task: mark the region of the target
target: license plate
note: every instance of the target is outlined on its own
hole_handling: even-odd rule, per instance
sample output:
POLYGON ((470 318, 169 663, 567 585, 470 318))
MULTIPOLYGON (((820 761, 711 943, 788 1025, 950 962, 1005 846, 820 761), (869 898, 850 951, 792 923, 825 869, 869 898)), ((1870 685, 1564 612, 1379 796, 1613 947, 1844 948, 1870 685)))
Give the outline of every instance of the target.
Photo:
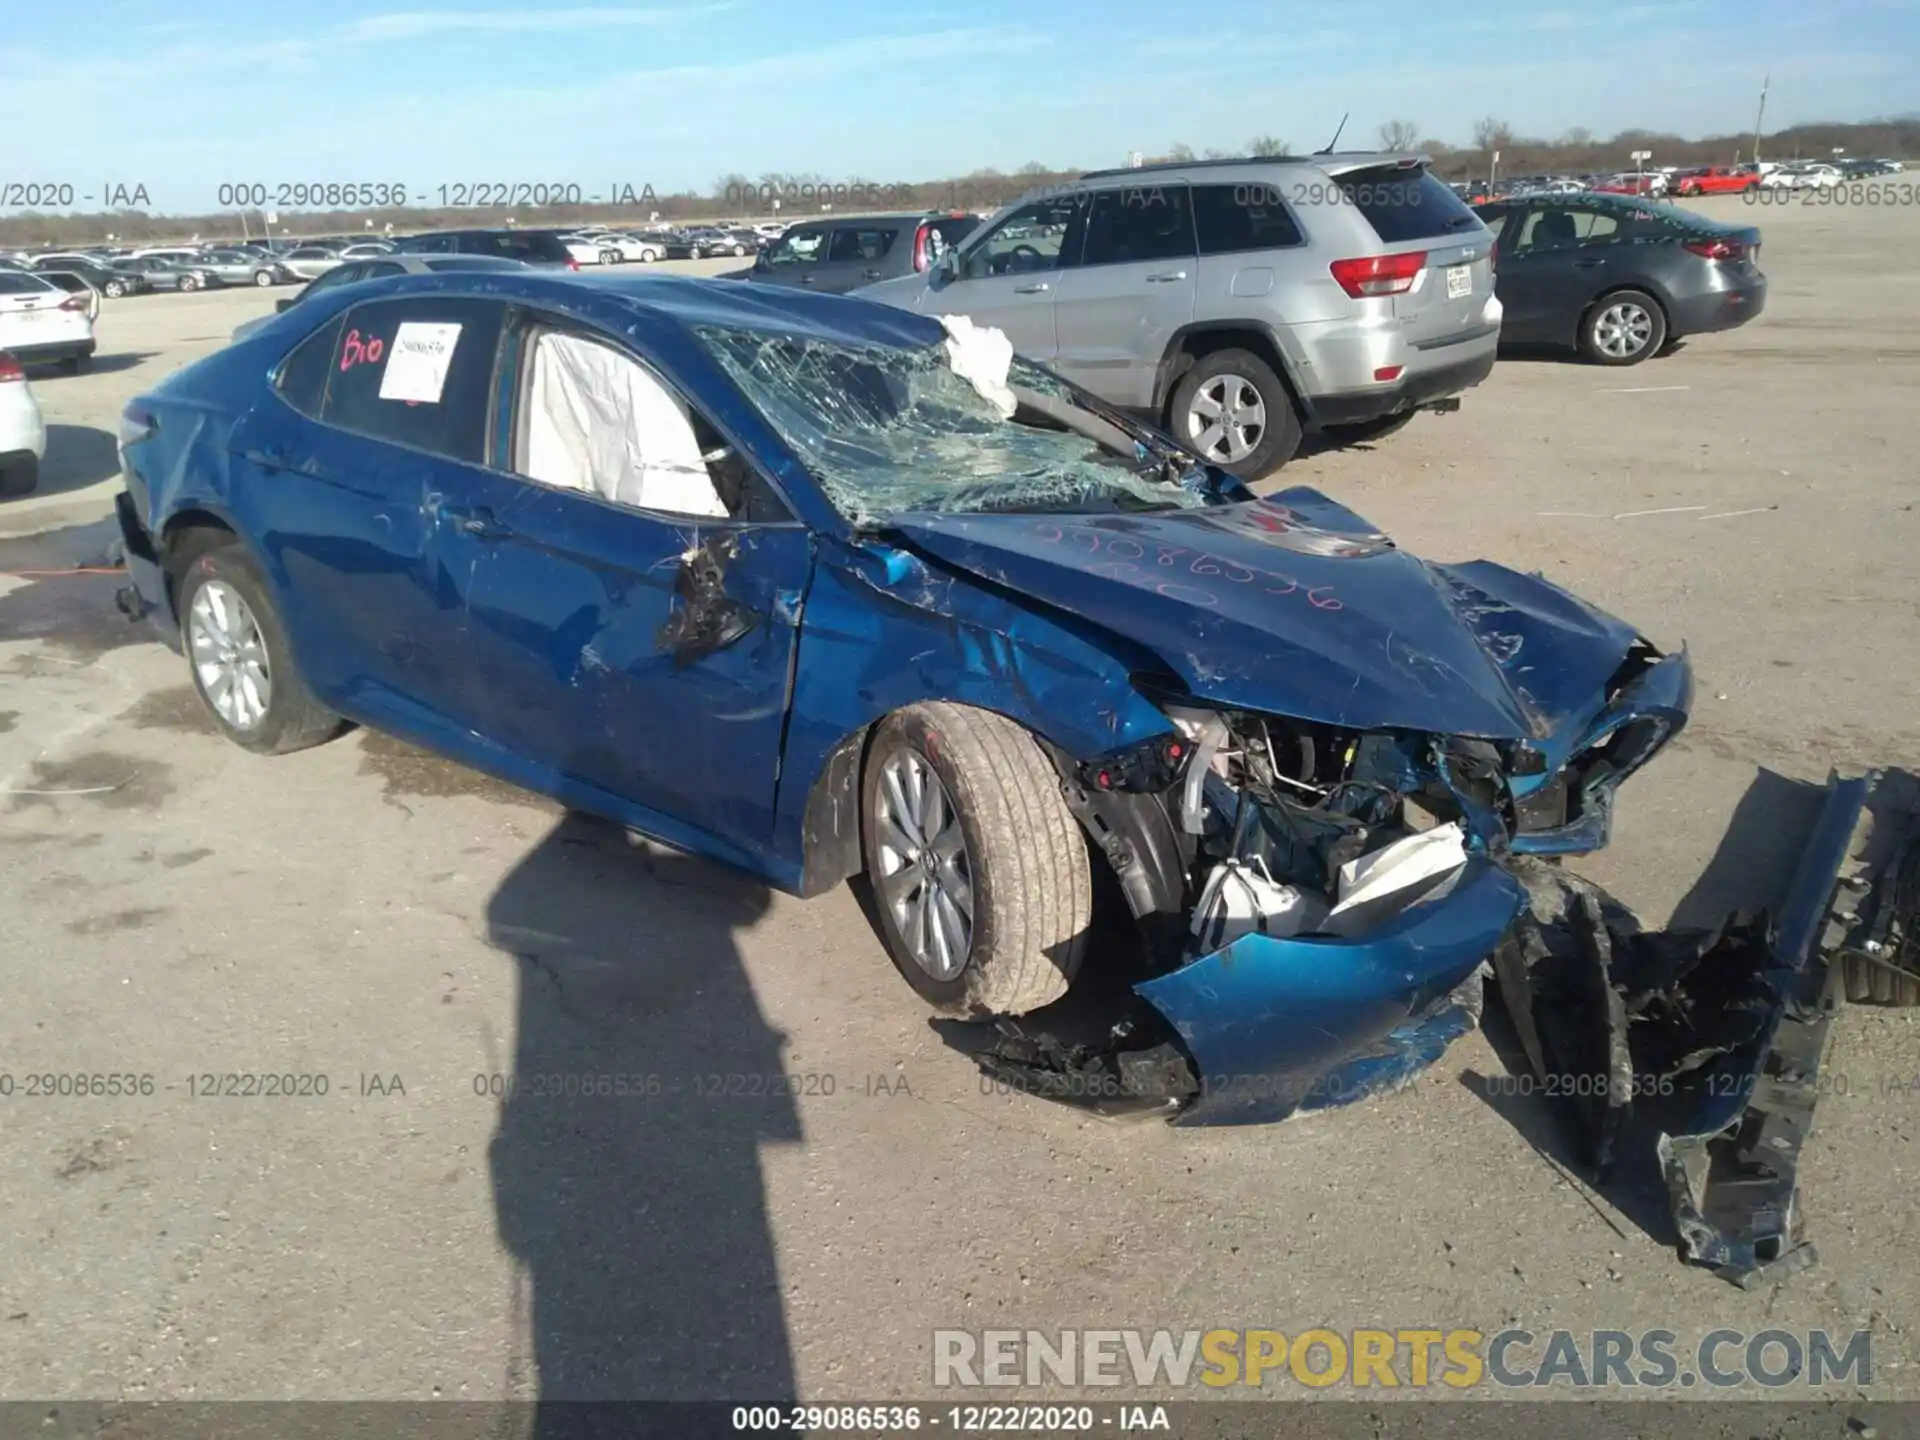
POLYGON ((1472 291, 1471 266, 1463 264, 1447 267, 1446 273, 1447 299, 1454 299, 1469 295, 1472 291))
POLYGON ((42 319, 43 313, 37 310, 24 309, 15 312, 16 317, 24 323, 33 323, 42 319))

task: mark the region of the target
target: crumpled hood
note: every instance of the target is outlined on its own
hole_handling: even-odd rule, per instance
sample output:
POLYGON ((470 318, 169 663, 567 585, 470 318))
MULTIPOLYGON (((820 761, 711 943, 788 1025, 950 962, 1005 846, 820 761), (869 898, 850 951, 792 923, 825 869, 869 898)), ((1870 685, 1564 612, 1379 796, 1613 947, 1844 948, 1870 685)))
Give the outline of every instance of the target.
POLYGON ((1302 486, 1261 500, 1200 509, 1132 514, 915 514, 896 517, 893 526, 926 554, 1008 590, 1083 618, 1156 653, 1196 696, 1218 703, 1354 729, 1403 729, 1495 739, 1542 739, 1598 710, 1610 680, 1638 638, 1638 632, 1547 581, 1486 562, 1434 565, 1401 551, 1365 521, 1316 491, 1302 486))

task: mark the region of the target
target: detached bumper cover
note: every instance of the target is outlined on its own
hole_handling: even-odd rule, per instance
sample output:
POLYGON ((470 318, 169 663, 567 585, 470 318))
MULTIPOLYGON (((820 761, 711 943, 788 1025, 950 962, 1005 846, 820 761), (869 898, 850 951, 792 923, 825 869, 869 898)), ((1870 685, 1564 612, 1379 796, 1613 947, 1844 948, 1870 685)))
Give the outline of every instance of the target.
POLYGON ((1631 914, 1590 883, 1543 869, 1529 874, 1530 913, 1494 961, 1502 992, 1536 1077, 1571 1102, 1596 1180, 1604 1183, 1621 1153, 1635 1143, 1650 1143, 1664 1177, 1680 1254, 1748 1288, 1813 1264, 1816 1252, 1802 1235, 1797 1200, 1797 1163, 1811 1132, 1830 1026, 1848 976, 1869 963, 1911 975, 1883 957, 1908 949, 1919 925, 1910 878, 1920 815, 1913 809, 1914 777, 1900 771, 1846 780, 1833 777, 1791 884, 1773 916, 1734 916, 1712 931, 1642 932, 1631 914), (1871 811, 1874 858, 1861 843, 1862 820, 1871 811))
POLYGON ((178 628, 167 591, 166 580, 150 535, 142 524, 131 496, 123 491, 115 497, 116 515, 121 533, 124 563, 131 582, 115 593, 116 606, 131 621, 146 621, 152 625, 162 641, 178 651, 179 645, 178 628))

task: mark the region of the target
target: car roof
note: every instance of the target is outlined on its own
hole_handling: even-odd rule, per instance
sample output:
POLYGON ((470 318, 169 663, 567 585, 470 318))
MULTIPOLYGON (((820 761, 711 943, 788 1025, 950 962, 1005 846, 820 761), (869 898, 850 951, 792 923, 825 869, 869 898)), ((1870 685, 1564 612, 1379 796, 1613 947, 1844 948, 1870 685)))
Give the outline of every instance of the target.
POLYGON ((1418 152, 1373 150, 1317 153, 1312 154, 1154 162, 1149 164, 1084 172, 1079 178, 1083 180, 1107 179, 1148 173, 1163 177, 1173 172, 1205 172, 1257 166, 1315 166, 1334 174, 1352 170, 1391 166, 1412 166, 1430 164, 1430 158, 1418 152))
MULTIPOLYGON (((699 326, 756 331, 849 346, 925 347, 939 342, 947 334, 939 320, 874 301, 738 280, 647 273, 633 274, 606 266, 571 272, 516 265, 509 271, 452 271, 389 278, 383 282, 382 301, 466 292, 571 310, 609 300, 634 314, 684 330, 699 326)), ((360 287, 348 285, 339 292, 344 298, 360 287)))

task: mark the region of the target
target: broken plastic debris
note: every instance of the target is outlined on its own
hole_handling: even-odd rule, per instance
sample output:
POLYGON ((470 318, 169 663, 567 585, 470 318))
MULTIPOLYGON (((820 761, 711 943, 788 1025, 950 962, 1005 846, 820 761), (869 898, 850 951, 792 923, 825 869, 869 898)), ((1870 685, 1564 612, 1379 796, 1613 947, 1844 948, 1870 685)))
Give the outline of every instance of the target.
POLYGON ((1463 827, 1456 821, 1410 836, 1342 865, 1338 873, 1337 901, 1320 928, 1325 933, 1342 936, 1360 935, 1421 899, 1439 894, 1467 862, 1463 827))

